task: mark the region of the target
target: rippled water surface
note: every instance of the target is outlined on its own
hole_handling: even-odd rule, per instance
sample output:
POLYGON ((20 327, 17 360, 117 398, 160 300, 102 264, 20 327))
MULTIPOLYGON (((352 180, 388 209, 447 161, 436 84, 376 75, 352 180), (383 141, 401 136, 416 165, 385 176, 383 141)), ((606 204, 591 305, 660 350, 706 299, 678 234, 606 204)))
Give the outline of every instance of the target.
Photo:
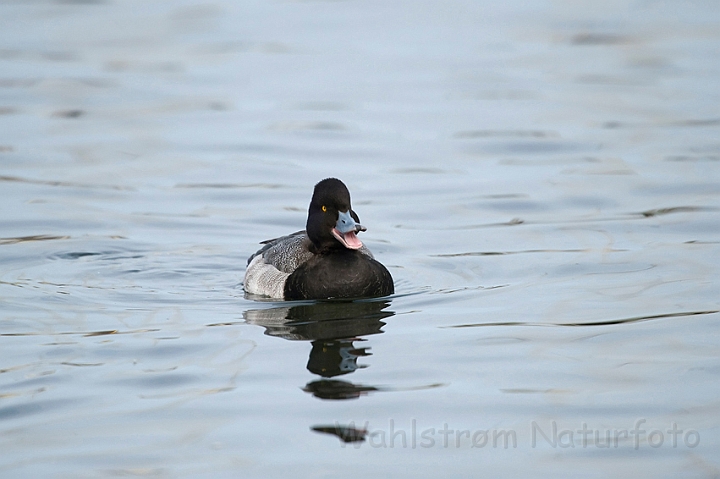
POLYGON ((386 477, 719 477, 720 432, 720 12, 714 2, 452 2, 301 1, 193 2, 45 1, 0 3, 0 435, 1 477, 338 477, 344 475, 386 477), (303 229, 312 186, 329 175, 345 180, 366 231, 362 238, 395 277, 396 295, 372 301, 283 303, 247 299, 241 287, 246 258, 266 239, 303 229))

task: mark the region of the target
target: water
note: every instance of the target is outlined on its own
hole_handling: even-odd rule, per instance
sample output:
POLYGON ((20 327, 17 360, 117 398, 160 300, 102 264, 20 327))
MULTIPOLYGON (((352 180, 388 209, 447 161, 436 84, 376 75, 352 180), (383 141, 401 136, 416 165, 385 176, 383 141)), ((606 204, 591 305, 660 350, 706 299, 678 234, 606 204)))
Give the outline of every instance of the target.
POLYGON ((720 79, 720 14, 713 2, 540 2, 508 4, 457 2, 6 2, 0 5, 0 302, 0 416, 2 477, 288 477, 334 477, 346 473, 401 477, 451 476, 564 477, 600 476, 713 477, 720 475, 719 337, 720 79), (353 303, 280 303, 245 299, 241 283, 246 259, 261 241, 302 228, 313 184, 328 175, 344 179, 367 232, 362 239, 395 276, 396 294, 391 298, 353 303))

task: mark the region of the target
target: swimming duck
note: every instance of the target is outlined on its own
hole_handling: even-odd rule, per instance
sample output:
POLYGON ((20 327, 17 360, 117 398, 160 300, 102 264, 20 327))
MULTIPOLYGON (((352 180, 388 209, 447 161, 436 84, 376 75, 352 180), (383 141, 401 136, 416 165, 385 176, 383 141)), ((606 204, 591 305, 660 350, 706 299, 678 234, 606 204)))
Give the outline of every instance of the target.
POLYGON ((357 233, 367 230, 360 224, 358 215, 352 210, 349 191, 343 182, 335 178, 327 178, 316 184, 308 210, 306 229, 286 236, 261 242, 265 245, 249 258, 244 281, 245 292, 286 300, 378 297, 394 294, 393 280, 387 269, 375 259, 367 247, 357 238, 357 233))

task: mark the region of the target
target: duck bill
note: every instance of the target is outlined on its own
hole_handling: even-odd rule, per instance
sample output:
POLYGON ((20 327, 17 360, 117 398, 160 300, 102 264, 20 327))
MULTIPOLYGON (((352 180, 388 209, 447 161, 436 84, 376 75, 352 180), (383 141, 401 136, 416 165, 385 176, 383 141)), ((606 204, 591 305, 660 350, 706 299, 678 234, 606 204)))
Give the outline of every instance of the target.
POLYGON ((333 236, 344 246, 349 249, 354 250, 360 249, 363 245, 359 238, 358 238, 354 230, 346 233, 341 233, 337 228, 333 228, 332 231, 333 236))
POLYGON ((334 237, 344 246, 349 249, 354 250, 360 249, 363 245, 356 233, 367 230, 363 226, 355 222, 350 213, 350 209, 346 212, 339 212, 336 226, 331 231, 334 237))

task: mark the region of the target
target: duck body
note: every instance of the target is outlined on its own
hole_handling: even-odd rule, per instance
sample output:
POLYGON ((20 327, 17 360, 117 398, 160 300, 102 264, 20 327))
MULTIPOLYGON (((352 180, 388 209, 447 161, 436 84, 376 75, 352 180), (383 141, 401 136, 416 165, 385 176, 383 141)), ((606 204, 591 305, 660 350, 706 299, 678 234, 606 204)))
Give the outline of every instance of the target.
POLYGON ((391 275, 383 265, 363 252, 348 250, 330 254, 315 255, 296 269, 287 279, 284 288, 284 299, 355 298, 388 296, 393 293, 393 283, 391 275))
POLYGON ((387 269, 375 259, 367 247, 357 238, 356 233, 366 230, 360 225, 358 215, 351 209, 349 192, 340 180, 329 177, 316 185, 308 212, 306 230, 263 242, 264 246, 248 259, 248 266, 245 274, 244 287, 246 292, 286 300, 345 298, 364 298, 386 296, 394 293, 393 279, 387 269))

